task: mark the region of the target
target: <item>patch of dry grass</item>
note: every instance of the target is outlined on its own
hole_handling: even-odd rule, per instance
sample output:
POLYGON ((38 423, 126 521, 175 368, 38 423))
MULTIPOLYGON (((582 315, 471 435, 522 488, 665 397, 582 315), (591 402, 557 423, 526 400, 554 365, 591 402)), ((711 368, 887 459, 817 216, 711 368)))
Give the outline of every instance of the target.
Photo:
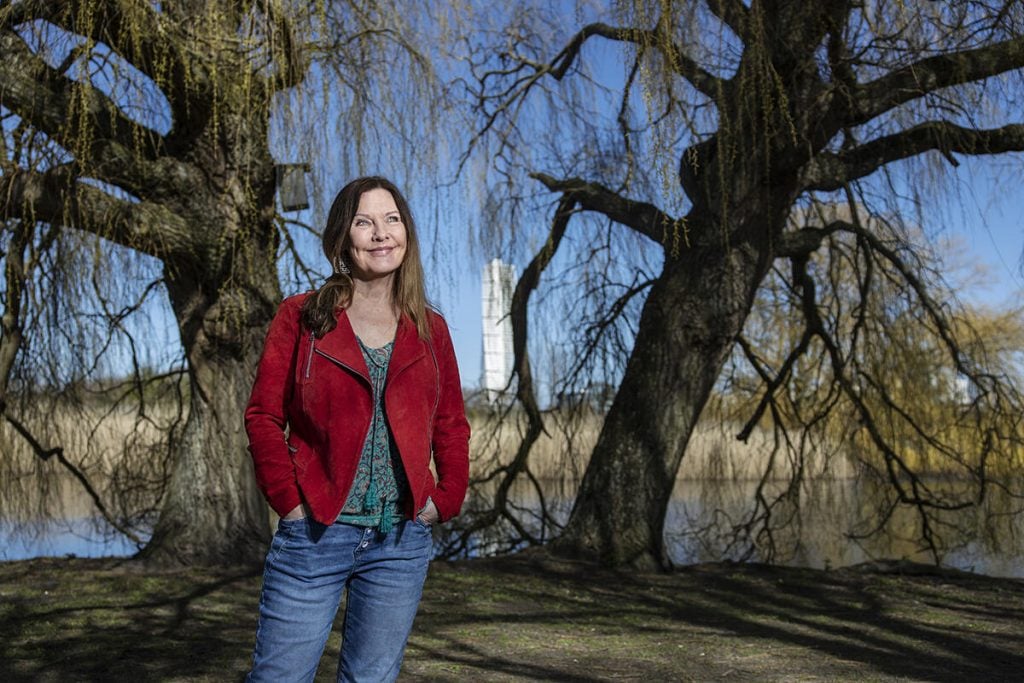
MULTIPOLYGON (((794 464, 792 460, 774 449, 771 434, 756 429, 745 443, 735 438, 742 425, 709 417, 701 420, 690 440, 677 477, 681 480, 701 479, 747 481, 760 479, 768 471, 768 479, 787 479, 792 475, 794 464)), ((591 411, 575 416, 551 412, 544 415, 546 432, 542 433, 531 451, 529 459, 531 473, 543 480, 567 478, 579 482, 601 430, 604 417, 591 411)), ((525 430, 525 416, 514 412, 504 421, 480 415, 472 416, 471 463, 472 474, 478 476, 511 462, 525 430)), ((842 455, 813 454, 803 464, 807 476, 853 477, 852 461, 842 455)))

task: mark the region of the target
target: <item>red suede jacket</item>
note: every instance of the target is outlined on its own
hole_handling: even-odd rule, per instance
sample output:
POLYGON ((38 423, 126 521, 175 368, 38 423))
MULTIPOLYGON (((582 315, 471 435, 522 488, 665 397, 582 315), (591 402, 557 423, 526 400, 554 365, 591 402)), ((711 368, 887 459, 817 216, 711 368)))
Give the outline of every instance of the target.
MULTIPOLYGON (((300 311, 307 294, 286 298, 271 323, 244 419, 258 483, 273 509, 283 516, 304 501, 316 522, 333 524, 351 487, 372 416, 372 391, 366 366, 347 315, 341 312, 336 328, 318 340, 300 324, 300 311)), ((385 412, 410 486, 411 498, 405 501, 405 512, 411 519, 431 497, 443 522, 460 513, 468 482, 468 429, 456 360, 447 325, 439 315, 429 311, 431 342, 420 340, 413 322, 404 316, 397 329, 385 385, 385 412), (432 455, 437 479, 429 467, 432 455)))

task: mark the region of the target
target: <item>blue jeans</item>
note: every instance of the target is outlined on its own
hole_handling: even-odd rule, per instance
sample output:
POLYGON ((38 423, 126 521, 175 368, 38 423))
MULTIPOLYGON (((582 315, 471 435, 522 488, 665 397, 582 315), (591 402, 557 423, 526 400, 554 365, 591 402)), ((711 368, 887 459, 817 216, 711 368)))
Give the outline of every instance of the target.
POLYGON ((291 521, 281 520, 268 552, 263 579, 253 667, 246 681, 313 681, 343 593, 347 588, 342 644, 337 675, 338 682, 365 682, 394 681, 398 676, 406 643, 419 603, 432 549, 431 528, 415 520, 400 521, 386 536, 375 529, 337 523, 327 527, 307 518, 291 521))

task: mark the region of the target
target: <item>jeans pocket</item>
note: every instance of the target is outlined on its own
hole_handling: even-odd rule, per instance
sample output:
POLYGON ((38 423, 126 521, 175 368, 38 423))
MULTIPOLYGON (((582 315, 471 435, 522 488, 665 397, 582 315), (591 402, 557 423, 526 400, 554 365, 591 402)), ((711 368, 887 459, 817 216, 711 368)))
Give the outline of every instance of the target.
POLYGON ((292 529, 296 528, 305 524, 307 520, 307 516, 294 519, 279 518, 279 530, 292 529))
POLYGON ((265 570, 266 572, 285 548, 289 545, 289 540, 293 535, 295 523, 302 520, 295 520, 289 523, 280 518, 276 532, 272 538, 270 546, 267 551, 265 570))

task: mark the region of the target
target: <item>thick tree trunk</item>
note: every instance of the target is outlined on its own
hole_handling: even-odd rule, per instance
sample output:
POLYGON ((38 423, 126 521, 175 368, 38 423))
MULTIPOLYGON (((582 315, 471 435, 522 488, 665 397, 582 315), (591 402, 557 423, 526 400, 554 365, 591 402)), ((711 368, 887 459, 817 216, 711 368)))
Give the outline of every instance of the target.
MULTIPOLYGON (((190 368, 190 389, 187 421, 178 440, 173 444, 176 454, 175 464, 151 542, 139 555, 140 559, 155 565, 256 565, 262 561, 270 535, 267 507, 255 484, 242 417, 271 309, 250 292, 237 288, 217 293, 210 304, 197 290, 189 294, 180 283, 170 287, 176 315, 184 319, 183 336, 190 368)), ((276 284, 276 276, 269 272, 265 281, 276 284)))
POLYGON ((668 258, 661 278, 653 285, 642 314, 635 346, 617 395, 609 411, 587 469, 567 528, 553 546, 554 552, 596 558, 605 564, 649 569, 668 566, 663 540, 664 517, 689 437, 749 311, 757 287, 767 271, 767 259, 750 245, 739 245, 687 250, 678 259, 668 258))
MULTIPOLYGON (((207 125, 182 149, 182 156, 208 180, 183 197, 176 195, 174 209, 188 221, 191 234, 168 250, 164 262, 165 280, 189 370, 189 405, 187 423, 171 444, 176 458, 152 538, 139 557, 148 563, 160 565, 259 565, 270 539, 268 508, 257 488, 243 425, 243 415, 268 324, 281 297, 276 261, 279 236, 275 219, 274 165, 267 144, 266 113, 253 104, 264 97, 252 91, 233 93, 229 87, 222 95, 233 107, 224 109, 219 125, 207 125)), ((246 64, 227 59, 226 72, 245 74, 246 64)), ((205 124, 214 118, 200 117, 205 124)))

